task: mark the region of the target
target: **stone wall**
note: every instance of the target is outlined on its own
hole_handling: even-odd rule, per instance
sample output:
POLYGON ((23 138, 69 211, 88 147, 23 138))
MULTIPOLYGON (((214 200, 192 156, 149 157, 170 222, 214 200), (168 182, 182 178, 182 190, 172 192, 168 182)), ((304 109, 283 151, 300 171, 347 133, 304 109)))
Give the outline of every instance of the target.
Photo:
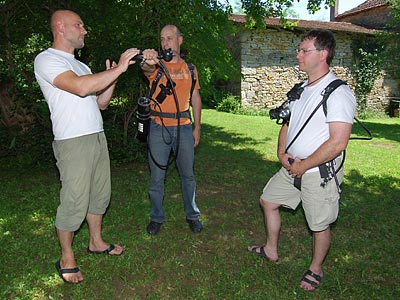
MULTIPOLYGON (((281 104, 286 98, 286 93, 291 89, 294 84, 306 79, 305 73, 298 69, 296 54, 301 36, 305 33, 301 30, 291 31, 280 29, 267 29, 264 31, 244 31, 240 36, 241 60, 241 70, 242 74, 241 89, 241 99, 243 107, 264 108, 272 108, 281 104)), ((341 79, 347 81, 350 87, 354 90, 353 79, 351 72, 352 58, 352 52, 351 47, 352 33, 334 32, 337 44, 335 57, 331 65, 331 70, 341 79)), ((368 98, 368 108, 379 111, 388 111, 389 103, 389 97, 396 96, 400 94, 398 89, 399 85, 398 81, 392 80, 382 73, 382 76, 376 81, 375 86, 368 98)))

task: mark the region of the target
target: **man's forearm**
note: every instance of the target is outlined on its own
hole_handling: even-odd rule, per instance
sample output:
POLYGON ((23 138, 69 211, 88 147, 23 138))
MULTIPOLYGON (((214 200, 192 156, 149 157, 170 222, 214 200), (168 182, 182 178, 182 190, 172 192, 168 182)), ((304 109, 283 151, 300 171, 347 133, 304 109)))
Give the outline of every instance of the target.
POLYGON ((193 92, 192 99, 192 105, 194 122, 195 128, 200 129, 201 127, 201 116, 202 104, 201 97, 198 90, 194 90, 193 92))
POLYGON ((101 110, 105 110, 108 106, 113 95, 113 93, 115 89, 116 83, 118 81, 114 81, 113 83, 97 95, 97 101, 98 105, 101 110))
POLYGON ((289 125, 285 124, 284 125, 283 124, 279 133, 278 142, 277 152, 278 158, 283 154, 286 152, 286 140, 287 136, 288 126, 289 125))

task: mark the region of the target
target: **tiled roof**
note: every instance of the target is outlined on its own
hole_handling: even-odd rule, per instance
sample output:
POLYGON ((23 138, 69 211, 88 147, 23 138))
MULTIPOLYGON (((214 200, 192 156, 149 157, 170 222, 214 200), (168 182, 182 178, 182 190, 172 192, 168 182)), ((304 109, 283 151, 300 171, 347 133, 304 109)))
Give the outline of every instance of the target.
POLYGON ((384 6, 388 6, 387 1, 383 0, 368 0, 364 2, 356 7, 341 14, 336 17, 338 19, 340 19, 342 17, 348 16, 350 15, 357 14, 357 13, 373 9, 384 6))
MULTIPOLYGON (((297 28, 305 29, 309 30, 310 29, 325 29, 333 31, 337 31, 357 33, 374 34, 377 30, 370 29, 349 23, 345 22, 318 21, 300 20, 293 19, 289 19, 289 21, 294 22, 298 22, 297 28)), ((281 27, 280 18, 266 18, 265 21, 267 27, 281 27)), ((235 14, 230 16, 231 20, 238 23, 245 23, 245 15, 239 15, 235 14)))

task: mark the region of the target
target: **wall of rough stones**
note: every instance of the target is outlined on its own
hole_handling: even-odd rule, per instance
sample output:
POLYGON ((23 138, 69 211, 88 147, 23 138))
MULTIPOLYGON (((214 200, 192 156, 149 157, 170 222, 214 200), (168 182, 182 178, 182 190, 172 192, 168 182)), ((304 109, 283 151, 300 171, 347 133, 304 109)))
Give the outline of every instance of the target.
MULTIPOLYGON (((300 39, 304 32, 299 30, 291 31, 280 29, 268 29, 262 32, 254 31, 244 31, 240 36, 242 81, 241 82, 241 96, 242 106, 246 107, 261 108, 272 108, 281 104, 286 98, 286 93, 291 89, 294 84, 306 79, 305 73, 298 69, 296 54, 300 39)), ((353 79, 351 72, 352 56, 351 44, 352 34, 341 32, 334 32, 337 44, 335 57, 331 65, 331 70, 341 79, 347 81, 350 87, 354 90, 353 79)), ((389 97, 399 96, 399 82, 391 79, 383 72, 382 75, 377 79, 373 90, 368 97, 368 107, 373 110, 382 111, 388 111, 389 103, 389 97)))

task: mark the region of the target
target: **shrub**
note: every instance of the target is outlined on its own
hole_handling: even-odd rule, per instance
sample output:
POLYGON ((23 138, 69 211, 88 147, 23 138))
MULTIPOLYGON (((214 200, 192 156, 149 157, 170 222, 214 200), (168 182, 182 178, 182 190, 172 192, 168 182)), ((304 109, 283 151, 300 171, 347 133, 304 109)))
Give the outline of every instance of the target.
POLYGON ((223 98, 221 102, 217 105, 216 110, 221 112, 236 113, 239 111, 241 107, 241 103, 239 98, 235 96, 231 95, 228 95, 224 98, 223 98))

